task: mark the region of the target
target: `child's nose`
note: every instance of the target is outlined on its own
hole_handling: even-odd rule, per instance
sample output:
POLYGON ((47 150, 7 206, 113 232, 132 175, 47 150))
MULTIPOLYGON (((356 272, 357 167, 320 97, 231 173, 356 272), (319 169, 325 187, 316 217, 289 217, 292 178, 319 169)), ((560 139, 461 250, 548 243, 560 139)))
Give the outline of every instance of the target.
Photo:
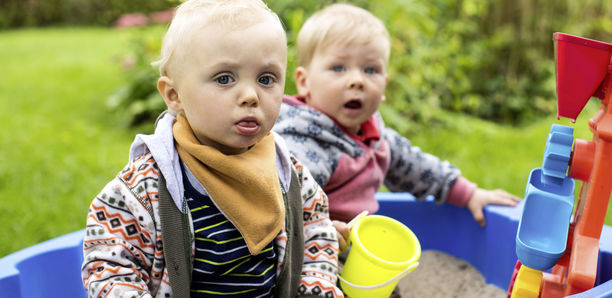
POLYGON ((242 91, 239 97, 239 105, 242 106, 252 106, 254 107, 258 105, 259 101, 259 99, 256 91, 254 87, 250 86, 245 86, 242 91))
POLYGON ((355 89, 363 90, 365 86, 364 83, 363 77, 360 71, 351 71, 347 87, 350 89, 355 89))

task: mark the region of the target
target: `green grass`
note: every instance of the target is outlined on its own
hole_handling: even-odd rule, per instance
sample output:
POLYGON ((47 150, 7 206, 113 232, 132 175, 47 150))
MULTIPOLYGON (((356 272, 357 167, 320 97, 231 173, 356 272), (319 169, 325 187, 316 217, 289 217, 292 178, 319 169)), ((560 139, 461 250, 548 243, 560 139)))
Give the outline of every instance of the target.
POLYGON ((2 71, 0 78, 0 117, 3 121, 0 137, 0 224, 3 230, 0 234, 0 256, 28 246, 84 227, 88 206, 92 199, 126 162, 128 149, 135 133, 117 126, 117 119, 105 109, 105 103, 107 95, 122 82, 123 77, 118 63, 129 42, 130 31, 102 29, 47 29, 0 32, 0 63, 2 71))
MULTIPOLYGON (((574 137, 586 140, 592 140, 592 135, 588 127, 588 121, 599 108, 599 100, 591 99, 574 124, 564 118, 557 120, 555 115, 551 115, 535 122, 519 127, 503 126, 493 123, 455 114, 444 113, 454 121, 455 126, 442 128, 439 126, 425 127, 414 136, 408 136, 413 143, 425 151, 434 154, 443 159, 448 160, 462 170, 463 176, 475 182, 481 187, 487 189, 502 188, 520 197, 524 196, 525 189, 529 174, 532 168, 541 167, 547 136, 553 123, 574 127, 574 137)), ((612 203, 609 203, 605 223, 612 226, 612 203)), ((580 191, 581 182, 576 180, 576 197, 580 191)))
MULTIPOLYGON (((106 109, 106 97, 123 82, 125 77, 120 68, 120 60, 129 49, 133 34, 141 31, 91 28, 74 28, 0 31, 0 100, 2 104, 0 114, 3 124, 0 134, 0 203, 0 257, 33 244, 83 228, 89 203, 101 189, 126 163, 129 146, 137 130, 120 127, 120 118, 106 109)), ((530 169, 540 166, 545 142, 551 124, 556 122, 554 115, 524 127, 507 127, 458 115, 448 114, 456 125, 450 128, 427 127, 410 137, 414 144, 453 163, 462 169, 464 176, 485 188, 503 188, 519 196, 523 195, 525 185, 530 169)), ((591 103, 577 124, 576 137, 591 139, 585 123, 598 107, 591 103)), ((609 211, 608 223, 612 222, 609 211)))

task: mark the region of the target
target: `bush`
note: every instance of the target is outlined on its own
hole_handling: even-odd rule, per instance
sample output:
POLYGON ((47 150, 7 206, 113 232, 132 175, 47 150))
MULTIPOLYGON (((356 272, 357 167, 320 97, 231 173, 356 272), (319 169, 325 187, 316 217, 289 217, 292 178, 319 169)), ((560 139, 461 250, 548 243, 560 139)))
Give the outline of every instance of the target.
POLYGON ((381 109, 390 125, 405 133, 423 123, 437 123, 446 120, 437 111, 441 109, 463 113, 500 123, 520 125, 540 116, 552 113, 556 107, 552 33, 559 31, 586 37, 612 42, 612 5, 610 1, 594 0, 577 3, 571 0, 561 1, 556 0, 532 1, 496 0, 491 1, 469 0, 404 1, 382 0, 368 2, 368 8, 385 22, 392 37, 392 54, 387 92, 387 101, 381 109))
POLYGON ((162 25, 156 25, 148 27, 135 29, 132 41, 132 46, 133 52, 122 59, 122 66, 125 70, 126 80, 127 83, 119 87, 107 100, 108 106, 112 111, 123 114, 124 123, 128 126, 134 126, 145 123, 148 124, 158 116, 166 107, 162 97, 157 90, 156 83, 159 76, 158 71, 151 66, 151 62, 158 58, 161 46, 161 42, 166 26, 162 25))
POLYGON ((132 0, 128 1, 120 0, 32 0, 25 1, 21 0, 2 0, 0 3, 0 29, 13 28, 20 27, 62 25, 101 25, 105 26, 110 25, 123 14, 136 12, 147 13, 164 10, 176 6, 177 1, 165 0, 132 0))
MULTIPOLYGON (((391 59, 388 71, 389 83, 386 92, 387 101, 380 108, 389 125, 405 134, 424 124, 446 123, 441 110, 464 113, 499 123, 518 125, 542 115, 552 113, 556 108, 552 34, 556 31, 612 42, 612 1, 590 0, 579 5, 572 1, 543 0, 538 2, 506 0, 483 1, 479 0, 388 0, 368 1, 364 0, 351 2, 369 10, 386 24, 392 39, 391 59)), ((286 27, 288 40, 288 68, 285 93, 292 94, 296 92, 293 75, 295 67, 295 40, 300 27, 307 17, 320 8, 335 1, 269 0, 268 5, 278 13, 286 27)), ((149 90, 156 94, 155 88, 141 88, 136 85, 156 83, 139 80, 147 76, 134 75, 132 70, 127 84, 113 98, 114 107, 130 111, 131 123, 136 124, 140 121, 149 121, 163 109, 163 105, 153 105, 154 95, 131 96, 126 90, 149 90), (152 107, 160 110, 148 111, 152 107)), ((145 51, 142 63, 137 65, 137 70, 155 77, 155 71, 148 64, 153 53, 145 51)), ((143 48, 151 48, 150 43, 161 43, 161 32, 155 41, 137 42, 135 49, 137 56, 143 55, 143 48)))

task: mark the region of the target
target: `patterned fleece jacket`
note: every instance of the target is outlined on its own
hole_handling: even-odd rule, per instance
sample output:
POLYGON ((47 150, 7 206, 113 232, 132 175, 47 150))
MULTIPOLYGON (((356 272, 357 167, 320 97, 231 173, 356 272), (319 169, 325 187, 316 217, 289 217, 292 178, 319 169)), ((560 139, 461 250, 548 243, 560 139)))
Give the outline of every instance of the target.
MULTIPOLYGON (((86 233, 83 244, 84 260, 82 267, 82 279, 90 297, 172 297, 173 293, 164 257, 164 247, 162 237, 158 183, 160 171, 165 180, 166 188, 178 210, 184 210, 183 183, 178 153, 174 148, 172 125, 177 118, 167 113, 158 121, 154 135, 137 135, 130 149, 130 162, 94 199, 88 211, 86 233)), ((298 296, 316 296, 343 297, 342 293, 336 286, 338 244, 335 231, 329 219, 327 198, 319 186, 314 182, 308 170, 290 156, 282 139, 275 134, 277 153, 277 168, 285 193, 290 188, 292 166, 296 172, 301 188, 303 223, 304 243, 304 251, 294 252, 287 251, 287 222, 274 241, 278 254, 277 277, 284 268, 292 265, 283 262, 285 254, 297 256, 299 261, 303 258, 302 267, 294 270, 301 273, 298 296)), ((189 215, 189 223, 192 257, 194 249, 192 223, 189 215)))
POLYGON ((475 184, 460 176, 460 171, 448 162, 423 152, 409 141, 390 128, 386 128, 379 113, 374 114, 362 127, 363 136, 355 135, 345 130, 331 118, 306 104, 297 97, 284 96, 279 117, 273 129, 285 139, 291 153, 308 167, 315 179, 323 188, 329 199, 331 219, 347 222, 364 210, 374 213, 378 210, 378 203, 375 198, 375 194, 383 183, 392 192, 410 192, 418 199, 422 200, 432 194, 437 203, 447 202, 463 208, 476 188, 475 184))

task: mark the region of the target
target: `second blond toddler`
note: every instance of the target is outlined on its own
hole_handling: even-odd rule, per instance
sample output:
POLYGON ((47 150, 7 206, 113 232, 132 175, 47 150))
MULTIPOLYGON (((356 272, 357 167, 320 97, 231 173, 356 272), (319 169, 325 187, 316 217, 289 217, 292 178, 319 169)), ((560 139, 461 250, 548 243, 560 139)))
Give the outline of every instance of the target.
POLYGON ((386 127, 377 109, 384 100, 390 51, 390 40, 388 32, 382 22, 366 10, 349 4, 333 4, 316 13, 307 20, 300 31, 297 42, 297 67, 295 77, 298 95, 284 97, 279 118, 273 129, 284 137, 288 144, 289 150, 305 163, 329 197, 331 217, 340 233, 346 237, 348 233, 344 224, 364 210, 374 213, 379 209, 375 195, 383 183, 390 191, 411 193, 420 200, 432 194, 438 203, 446 202, 469 209, 477 223, 485 226, 483 208, 488 204, 515 205, 519 199, 503 190, 485 190, 461 176, 459 169, 435 156, 423 152, 391 128, 386 127))

